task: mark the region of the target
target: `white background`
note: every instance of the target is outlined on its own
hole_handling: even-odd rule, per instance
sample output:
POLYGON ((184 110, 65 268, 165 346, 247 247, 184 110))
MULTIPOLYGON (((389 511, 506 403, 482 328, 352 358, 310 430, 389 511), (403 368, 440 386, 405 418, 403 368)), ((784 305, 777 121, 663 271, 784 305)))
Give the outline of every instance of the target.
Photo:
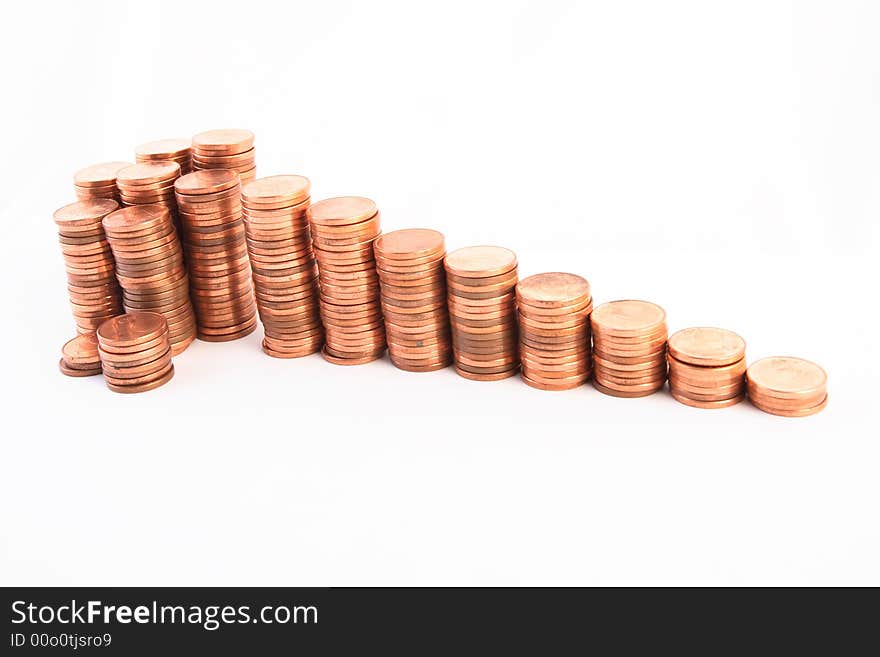
POLYGON ((496 3, 183 2, 18 3, 8 16, 0 50, 3 72, 2 240, 3 452, 0 462, 0 583, 29 585, 301 585, 880 584, 877 427, 878 227, 880 203, 880 12, 873 2, 535 2, 496 3), (385 230, 425 226, 444 231, 449 249, 483 243, 506 245, 519 255, 521 276, 554 269, 582 274, 592 282, 595 302, 642 297, 666 307, 671 331, 694 325, 726 326, 747 338, 749 360, 784 354, 814 359, 828 370, 831 401, 825 412, 807 419, 773 418, 746 404, 720 411, 691 410, 664 393, 638 400, 611 399, 588 387, 564 393, 535 391, 514 378, 493 384, 466 381, 451 371, 409 375, 383 361, 346 369, 314 357, 293 361, 268 359, 259 349, 260 331, 234 344, 197 343, 175 360, 177 376, 159 391, 133 396, 113 395, 99 379, 70 379, 56 371, 61 344, 74 335, 52 212, 73 199, 72 173, 95 162, 132 158, 135 144, 220 127, 248 127, 256 133, 258 175, 297 173, 311 177, 314 199, 341 194, 369 195, 381 208, 385 230))

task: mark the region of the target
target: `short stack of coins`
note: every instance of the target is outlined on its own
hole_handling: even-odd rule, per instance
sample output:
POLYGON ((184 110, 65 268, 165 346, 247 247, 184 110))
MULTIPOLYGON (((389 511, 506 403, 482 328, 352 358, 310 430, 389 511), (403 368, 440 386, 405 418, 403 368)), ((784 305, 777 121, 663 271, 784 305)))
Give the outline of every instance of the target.
POLYGON ((306 177, 294 175, 280 175, 255 180, 243 186, 241 192, 248 253, 250 258, 256 303, 264 329, 263 349, 266 354, 280 358, 302 357, 319 351, 323 345, 324 333, 320 317, 317 271, 306 214, 310 201, 310 182, 306 177))
POLYGON ((113 161, 90 166, 77 171, 74 175, 74 189, 78 200, 109 199, 119 201, 119 197, 117 185, 117 175, 119 171, 131 165, 130 162, 113 161))
POLYGON ((654 303, 635 300, 623 300, 605 303, 595 308, 591 315, 593 338, 594 385, 600 392, 619 397, 641 397, 655 393, 665 385, 667 370, 666 352, 667 330, 665 311, 654 303))
POLYGON ((746 374, 748 396, 752 404, 764 412, 787 417, 801 417, 815 414, 824 409, 828 402, 827 387, 827 375, 819 365, 803 359, 791 357, 770 357, 757 361, 748 367, 746 374))
POLYGON ((574 274, 554 272, 534 275, 520 281, 516 288, 519 322, 520 357, 523 381, 533 387, 545 390, 567 390, 580 386, 589 379, 592 369, 590 318, 592 307, 591 289, 587 280, 574 274))
POLYGON ((113 255, 102 225, 103 218, 120 207, 116 201, 109 199, 94 199, 72 203, 61 208, 54 213, 68 281, 68 293, 72 311, 79 334, 93 331, 106 319, 123 313, 121 290, 117 281, 113 255))
POLYGON ((403 229, 384 234, 375 240, 374 249, 381 290, 381 302, 390 359, 395 366, 406 371, 419 372, 432 371, 448 367, 452 360, 451 339, 447 306, 444 260, 446 253, 444 236, 437 231, 426 229, 403 229))
POLYGON ((196 315, 199 339, 212 342, 230 341, 244 337, 255 331, 257 320, 242 210, 239 176, 235 171, 220 169, 193 172, 181 177, 175 183, 177 201, 186 252, 190 283, 190 293, 196 315))
POLYGON ((98 342, 95 332, 81 334, 65 343, 62 348, 62 356, 59 362, 59 369, 64 375, 72 377, 84 377, 102 374, 101 364, 98 347, 98 342))
POLYGON ((467 379, 484 381, 499 380, 515 375, 519 371, 518 331, 515 290, 518 280, 517 258, 513 252, 505 248, 492 246, 464 247, 448 254, 445 259, 447 278, 448 304, 452 335, 455 371, 467 379))
POLYGON ((696 327, 678 331, 668 338, 669 385, 672 396, 681 403, 698 408, 712 409, 732 406, 743 400, 745 395, 745 341, 735 333, 724 329, 709 327, 696 327))
POLYGON ((102 370, 106 384, 113 392, 128 393, 143 392, 157 388, 170 381, 174 374, 168 324, 161 314, 149 312, 132 312, 106 321, 96 330, 102 370))
POLYGON ((164 161, 157 161, 132 165, 120 170, 117 176, 117 183, 122 204, 126 206, 159 204, 167 208, 176 228, 180 230, 174 187, 174 183, 181 173, 180 167, 176 162, 164 161))
POLYGON ((180 176, 191 172, 192 168, 191 151, 191 139, 165 139, 142 144, 135 149, 135 155, 136 163, 149 163, 165 161, 176 162, 180 168, 180 176))
POLYGON ((194 170, 217 169, 233 170, 239 173, 242 185, 252 181, 256 178, 254 134, 248 130, 238 129, 221 129, 199 133, 192 138, 192 162, 194 170))
POLYGON ((167 207, 156 204, 132 206, 115 211, 104 218, 103 224, 116 261, 118 279, 123 289, 123 304, 127 312, 149 311, 163 315, 167 321, 170 344, 174 355, 181 353, 195 338, 195 320, 189 296, 189 284, 179 239, 167 207))
POLYGON ((374 241, 381 232, 380 214, 373 200, 360 197, 338 197, 322 200, 311 205, 307 212, 319 274, 321 316, 326 336, 322 356, 329 362, 341 365, 357 365, 381 358, 386 348, 385 328, 380 305, 380 289, 373 248, 374 241))

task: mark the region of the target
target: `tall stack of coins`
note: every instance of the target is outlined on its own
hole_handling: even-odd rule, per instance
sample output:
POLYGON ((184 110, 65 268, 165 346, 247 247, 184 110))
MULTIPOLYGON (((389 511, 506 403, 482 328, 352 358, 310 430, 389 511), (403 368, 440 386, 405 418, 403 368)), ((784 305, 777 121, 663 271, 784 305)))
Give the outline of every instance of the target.
POLYGON ((381 290, 381 303, 390 358, 393 364, 400 369, 416 372, 433 371, 447 367, 451 363, 452 355, 444 270, 445 244, 444 236, 437 231, 426 229, 403 229, 384 234, 376 239, 374 247, 381 290))
POLYGON ((250 334, 255 330, 257 322, 241 202, 239 176, 235 171, 220 169, 193 172, 181 177, 175 183, 178 207, 181 220, 190 279, 190 293, 197 317, 198 337, 202 340, 216 342, 235 340, 250 334))
POLYGON ((760 360, 749 366, 746 373, 748 396, 753 405, 765 412, 782 416, 796 417, 812 415, 824 409, 827 404, 827 376, 824 370, 816 364, 803 359, 791 357, 773 357, 760 360))
POLYGON ((590 286, 587 280, 574 274, 553 272, 534 275, 520 281, 516 287, 519 321, 520 355, 523 381, 533 387, 545 390, 566 390, 580 386, 589 379, 592 369, 590 329, 590 314, 593 310, 590 286))
POLYGON ((118 203, 111 199, 94 199, 72 203, 61 208, 54 213, 54 220, 58 227, 59 236, 68 282, 68 291, 71 307, 79 334, 93 331, 106 319, 123 313, 121 291, 115 275, 114 259, 102 225, 103 218, 118 208, 118 203))
POLYGON ((518 278, 517 260, 515 254, 506 248, 491 246, 476 246, 459 249, 448 254, 445 259, 447 278, 448 304, 452 333, 455 371, 467 379, 484 381, 498 380, 515 375, 519 369, 518 336, 515 290, 518 278))
POLYGON ((217 169, 224 169, 233 170, 239 173, 242 184, 253 181, 256 177, 254 134, 248 130, 238 129, 221 129, 200 133, 192 138, 192 161, 194 170, 217 169))
POLYGON ((130 166, 130 162, 115 161, 89 166, 74 173, 74 188, 77 198, 81 200, 102 199, 110 199, 118 201, 119 197, 117 186, 117 175, 120 170, 130 166))
POLYGON ((307 213, 319 272, 321 317, 325 328, 326 339, 322 354, 328 362, 343 365, 357 365, 380 358, 387 347, 379 297, 379 284, 372 244, 381 231, 379 211, 372 200, 360 197, 338 197, 323 200, 311 205, 307 213))
POLYGON ((184 175, 192 171, 191 152, 191 139, 164 139, 143 144, 135 148, 136 163, 149 163, 163 161, 169 161, 176 162, 180 168, 180 175, 184 175))
POLYGON ((167 321, 171 346, 174 355, 181 353, 195 338, 195 320, 189 296, 188 279, 179 239, 167 207, 156 204, 133 206, 121 209, 106 216, 103 223, 117 266, 117 277, 123 289, 123 303, 127 312, 150 311, 162 314, 167 321))
POLYGON ((724 329, 708 327, 696 327, 679 331, 670 336, 668 342, 669 383, 672 396, 681 403, 699 408, 722 408, 736 404, 743 400, 745 395, 745 341, 737 334, 724 329))
POLYGON ((132 165, 119 171, 117 177, 117 184, 122 202, 124 206, 158 204, 167 208, 176 228, 180 229, 174 190, 174 182, 180 175, 180 167, 176 162, 164 161, 159 161, 132 165))
POLYGON ((310 181, 305 177, 293 175, 279 175, 255 180, 243 186, 241 192, 248 254, 250 258, 256 303, 265 334, 262 345, 265 354, 280 358, 296 358, 317 352, 323 344, 324 333, 320 318, 317 272, 306 214, 310 201, 310 181))
POLYGON ((655 304, 644 301, 623 300, 606 303, 594 309, 591 315, 594 347, 593 352, 594 371, 593 382, 596 389, 603 393, 619 397, 640 397, 655 393, 665 385, 667 370, 666 353, 667 329, 664 310, 655 304))
POLYGON ((59 363, 59 369, 64 375, 74 377, 84 377, 101 374, 102 370, 98 348, 98 342, 95 332, 81 334, 65 343, 62 348, 62 357, 59 363))
POLYGON ((133 312, 105 321, 97 330, 98 346, 103 374, 107 385, 113 392, 128 393, 143 392, 157 388, 166 383, 173 377, 174 371, 168 325, 162 314, 147 312, 133 312))

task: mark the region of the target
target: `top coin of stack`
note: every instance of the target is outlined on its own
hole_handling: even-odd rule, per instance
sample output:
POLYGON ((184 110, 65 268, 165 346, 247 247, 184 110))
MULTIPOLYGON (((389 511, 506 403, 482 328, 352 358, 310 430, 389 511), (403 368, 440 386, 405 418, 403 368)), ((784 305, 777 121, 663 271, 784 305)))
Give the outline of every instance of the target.
POLYGON ((680 330, 668 338, 669 385, 672 396, 681 403, 699 408, 721 408, 733 405, 743 400, 745 392, 745 341, 737 334, 724 329, 708 327, 698 327, 680 330))
POLYGON ((358 365, 380 358, 387 347, 379 296, 379 284, 372 244, 381 231, 380 215, 374 201, 360 197, 338 197, 323 200, 311 205, 307 212, 319 274, 321 316, 325 328, 326 340, 322 355, 329 362, 341 365, 358 365))
POLYGON ((400 369, 417 372, 433 371, 447 367, 451 362, 451 341, 447 305, 444 268, 445 246, 444 236, 437 231, 426 229, 403 229, 381 235, 374 243, 374 249, 381 289, 381 299, 390 358, 393 364, 400 369))
POLYGON ((119 201, 119 195, 117 187, 117 175, 119 171, 131 165, 131 162, 123 162, 115 161, 89 166, 74 173, 74 187, 77 198, 81 200, 100 199, 110 199, 119 201))
POLYGON ((54 212, 54 220, 58 227, 59 239, 67 273, 69 298, 78 332, 83 333, 93 331, 106 319, 123 313, 121 291, 115 275, 115 262, 102 225, 103 218, 119 207, 117 202, 111 199, 94 199, 71 203, 54 212))
POLYGON ((317 352, 323 344, 324 333, 319 311, 317 271, 306 214, 310 201, 310 181, 303 176, 279 175, 255 180, 243 186, 241 192, 248 253, 251 263, 256 303, 266 333, 262 344, 265 354, 279 358, 296 358, 317 352))
POLYGON ((229 341, 244 337, 256 330, 257 314, 254 300, 250 266, 246 243, 238 174, 232 170, 215 169, 193 172, 178 179, 175 184, 178 205, 186 248, 192 302, 196 312, 199 339, 214 342, 229 341))
POLYGON ((580 386, 589 379, 592 369, 590 330, 590 314, 592 310, 591 288, 587 280, 574 274, 553 272, 534 275, 520 281, 516 288, 519 318, 520 355, 523 381, 533 387, 545 390, 566 390, 580 386))
POLYGON ((98 342, 95 332, 81 334, 65 343, 62 348, 62 357, 59 363, 59 370, 67 376, 76 377, 84 377, 101 374, 102 370, 98 348, 98 342))
POLYGON ((803 359, 791 357, 772 357, 760 360, 749 366, 746 375, 749 400, 760 410, 776 415, 793 417, 813 415, 824 409, 827 404, 827 376, 824 370, 816 364, 803 359))
POLYGON ((192 162, 194 170, 215 169, 224 169, 233 170, 239 173, 242 185, 256 179, 256 172, 254 138, 254 134, 248 130, 238 129, 221 129, 199 133, 192 138, 192 162))
POLYGON ((147 163, 161 161, 174 161, 180 166, 180 175, 184 175, 192 171, 191 152, 191 139, 165 139, 142 144, 135 149, 136 163, 147 163))
POLYGON ((518 278, 517 259, 514 253, 506 248, 491 246, 464 247, 448 254, 445 259, 447 278, 448 304, 452 334, 455 371, 467 379, 486 381, 503 379, 514 375, 520 369, 515 291, 518 278))
POLYGON ((655 393, 665 385, 667 371, 666 354, 667 328, 665 311, 655 304, 644 301, 624 300, 602 304, 593 311, 591 318, 593 337, 594 385, 600 392, 619 397, 640 397, 655 393))

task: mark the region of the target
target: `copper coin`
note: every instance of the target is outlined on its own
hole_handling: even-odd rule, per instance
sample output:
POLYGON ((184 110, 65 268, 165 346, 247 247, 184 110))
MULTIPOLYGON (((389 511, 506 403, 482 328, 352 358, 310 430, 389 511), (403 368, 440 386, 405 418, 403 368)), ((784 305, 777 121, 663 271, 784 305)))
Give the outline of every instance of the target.
POLYGON ((517 282, 516 291, 519 301, 530 305, 549 308, 554 308, 572 305, 579 301, 590 298, 590 286, 586 279, 573 274, 556 272, 533 275, 517 282))
POLYGON ((595 308, 591 315, 592 326, 594 331, 624 337, 638 337, 645 334, 650 333, 658 327, 665 324, 665 311, 655 304, 646 301, 628 300, 622 300, 605 303, 595 308))
POLYGON ((759 360, 749 366, 746 374, 749 385, 768 396, 792 399, 812 398, 824 391, 827 383, 827 376, 824 370, 814 363, 803 359, 791 357, 772 357, 759 360))
POLYGON ((132 164, 129 162, 113 161, 94 165, 81 169, 74 174, 74 183, 78 186, 82 187, 103 186, 108 186, 115 183, 118 171, 132 164))
POLYGON ((478 278, 499 275, 512 270, 517 266, 516 255, 511 251, 502 247, 490 246, 476 246, 462 248, 447 254, 444 265, 447 271, 455 275, 470 278, 478 278))
POLYGON ((630 384, 621 384, 610 381, 602 377, 599 370, 595 369, 593 374, 594 382, 602 386, 603 389, 612 390, 617 392, 641 394, 652 394, 663 388, 666 379, 659 379, 653 382, 629 385, 630 384))
POLYGON ((254 135, 251 131, 244 129, 216 129, 199 133, 192 138, 192 146, 195 151, 204 151, 205 153, 218 154, 241 153, 254 147, 254 135))
POLYGON ((378 213, 378 209, 372 200, 361 197, 347 196, 325 199, 312 204, 307 213, 310 223, 325 226, 343 226, 360 223, 369 219, 378 213))
POLYGON ((735 333, 722 329, 707 327, 699 327, 680 330, 669 337, 668 344, 669 354, 680 361, 694 365, 713 366, 722 366, 731 364, 742 359, 745 354, 745 341, 735 333))
POLYGON ((107 382, 107 387, 114 392, 123 393, 137 393, 144 392, 155 389, 163 385, 172 379, 174 374, 174 369, 172 365, 169 371, 160 378, 146 383, 135 385, 118 385, 107 382))
POLYGON ((456 373, 464 378, 476 381, 495 381, 505 379, 514 376, 518 373, 519 369, 515 368, 510 370, 491 374, 479 373, 473 373, 455 366, 456 373))
POLYGON ((375 242, 376 253, 389 260, 407 262, 424 258, 435 258, 442 255, 445 250, 445 243, 444 236, 437 231, 429 229, 421 229, 417 228, 392 231, 381 236, 375 242))
POLYGON ((744 400, 745 396, 741 395, 727 399, 717 400, 704 400, 694 399, 684 395, 679 394, 671 390, 671 395, 679 402, 692 407, 706 409, 715 409, 729 407, 737 404, 744 400))
POLYGON ((521 375, 522 381, 531 387, 546 391, 562 391, 574 389, 582 386, 589 380, 589 376, 583 377, 577 377, 568 381, 562 380, 557 383, 542 382, 529 378, 524 371, 521 375))
POLYGON ((59 369, 64 375, 72 377, 87 377, 101 374, 102 370, 100 366, 90 369, 79 369, 68 366, 62 357, 59 361, 59 369))
POLYGON ((592 382, 593 385, 596 390, 604 394, 611 396, 623 398, 635 398, 648 396, 654 394, 660 390, 662 386, 655 388, 657 389, 641 390, 619 390, 607 387, 601 384, 594 375, 592 382))

